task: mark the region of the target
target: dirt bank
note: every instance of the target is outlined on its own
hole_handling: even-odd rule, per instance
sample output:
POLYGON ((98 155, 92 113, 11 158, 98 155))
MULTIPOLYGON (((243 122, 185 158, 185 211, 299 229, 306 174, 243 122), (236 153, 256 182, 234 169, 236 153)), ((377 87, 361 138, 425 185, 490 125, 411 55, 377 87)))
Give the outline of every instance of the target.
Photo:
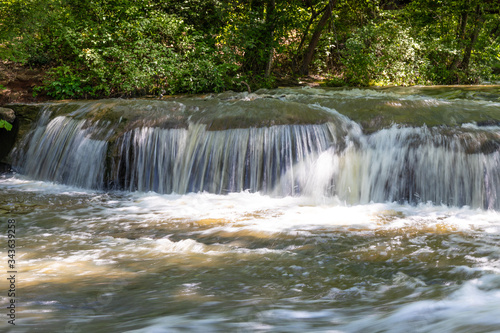
POLYGON ((11 103, 29 103, 45 101, 49 99, 45 94, 39 94, 35 98, 33 95, 33 89, 34 87, 42 84, 45 72, 45 68, 32 68, 11 62, 4 61, 0 61, 0 106, 11 103))

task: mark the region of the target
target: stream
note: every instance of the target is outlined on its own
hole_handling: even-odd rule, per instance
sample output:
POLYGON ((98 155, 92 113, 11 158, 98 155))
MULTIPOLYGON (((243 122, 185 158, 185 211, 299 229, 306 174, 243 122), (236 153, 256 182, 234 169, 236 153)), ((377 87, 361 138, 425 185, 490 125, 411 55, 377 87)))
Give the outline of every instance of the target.
MULTIPOLYGON (((7 219, 16 220, 16 325, 12 327, 4 313, 0 330, 16 332, 112 332, 157 333, 170 332, 500 332, 500 87, 469 87, 357 89, 284 88, 246 93, 228 93, 159 100, 69 101, 43 104, 37 123, 11 154, 14 172, 0 176, 0 216, 5 227, 0 237, 4 254, 8 251, 7 219)), ((4 277, 0 302, 6 314, 10 299, 4 277)), ((6 254, 0 265, 2 272, 8 271, 6 254)))

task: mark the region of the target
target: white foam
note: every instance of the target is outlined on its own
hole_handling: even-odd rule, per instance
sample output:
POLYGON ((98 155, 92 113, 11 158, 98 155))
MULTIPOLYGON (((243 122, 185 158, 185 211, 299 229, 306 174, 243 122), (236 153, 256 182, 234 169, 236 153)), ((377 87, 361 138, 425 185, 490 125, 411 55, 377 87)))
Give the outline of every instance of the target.
POLYGON ((156 240, 144 238, 137 242, 134 242, 134 250, 138 252, 145 252, 168 253, 205 253, 210 251, 210 247, 191 239, 187 239, 176 242, 165 238, 156 240))
MULTIPOLYGON (((96 223, 116 221, 131 226, 135 223, 163 223, 162 221, 180 220, 179 223, 209 219, 226 221, 222 224, 215 224, 213 228, 246 228, 269 232, 290 232, 328 227, 382 228, 387 229, 413 226, 424 227, 447 226, 456 230, 473 231, 479 228, 489 233, 500 233, 500 213, 492 210, 473 209, 467 206, 459 208, 428 203, 415 205, 392 203, 372 203, 360 205, 348 205, 335 197, 314 196, 286 197, 279 198, 261 194, 244 192, 219 195, 204 193, 191 193, 184 195, 164 195, 153 193, 135 193, 113 192, 105 195, 107 202, 105 206, 98 200, 88 200, 85 207, 78 208, 83 211, 91 210, 95 217, 88 222, 90 227, 96 223), (379 223, 383 219, 384 224, 379 223)), ((92 191, 84 191, 66 186, 12 177, 0 180, 0 185, 4 188, 15 188, 22 191, 29 190, 37 192, 70 195, 82 195, 87 199, 103 193, 92 191)), ((77 214, 80 210, 75 210, 72 214, 77 214)))

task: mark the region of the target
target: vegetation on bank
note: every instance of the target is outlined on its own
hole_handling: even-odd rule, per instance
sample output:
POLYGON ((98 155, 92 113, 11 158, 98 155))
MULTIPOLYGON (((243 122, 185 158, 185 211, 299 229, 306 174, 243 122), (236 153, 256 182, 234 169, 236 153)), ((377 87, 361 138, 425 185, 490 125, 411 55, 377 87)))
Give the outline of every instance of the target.
POLYGON ((330 85, 365 86, 369 85, 466 84, 495 79, 500 72, 500 2, 493 0, 299 0, 286 1, 266 0, 176 0, 162 1, 140 0, 5 0, 0 2, 0 58, 47 70, 44 83, 35 90, 55 98, 75 98, 153 95, 247 90, 246 83, 253 89, 273 86, 277 78, 318 74, 328 78, 330 85))
POLYGON ((12 124, 7 121, 3 119, 0 119, 0 129, 3 128, 4 128, 8 131, 10 131, 12 128, 12 124))

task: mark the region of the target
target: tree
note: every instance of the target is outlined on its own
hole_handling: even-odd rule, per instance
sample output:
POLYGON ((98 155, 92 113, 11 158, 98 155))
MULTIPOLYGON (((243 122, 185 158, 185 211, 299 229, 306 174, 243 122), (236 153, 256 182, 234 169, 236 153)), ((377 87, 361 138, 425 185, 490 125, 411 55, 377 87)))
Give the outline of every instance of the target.
POLYGON ((163 2, 144 0, 8 0, 0 2, 0 57, 35 66, 45 66, 47 75, 43 89, 56 98, 69 98, 119 96, 133 96, 151 94, 195 93, 246 88, 240 84, 244 81, 254 88, 271 87, 276 76, 292 74, 308 75, 310 71, 331 75, 351 85, 388 84, 430 84, 469 83, 492 77, 492 67, 500 68, 500 2, 496 0, 297 0, 286 1, 266 0, 174 0, 163 2))
POLYGON ((328 2, 321 12, 323 13, 320 19, 315 28, 312 36, 306 51, 300 68, 299 73, 303 75, 309 75, 309 67, 313 59, 314 54, 324 28, 332 15, 332 12, 337 0, 329 0, 328 2))
POLYGON ((471 83, 476 82, 482 77, 487 77, 491 74, 492 62, 497 57, 499 45, 499 36, 494 33, 499 21, 500 5, 497 1, 489 0, 445 0, 438 2, 427 0, 415 0, 405 8, 409 27, 413 28, 414 34, 423 40, 423 46, 427 51, 427 56, 430 62, 429 73, 433 80, 439 83, 471 83))
POLYGON ((267 76, 269 76, 271 67, 273 50, 274 48, 275 12, 276 7, 275 0, 252 0, 250 3, 249 16, 252 20, 251 25, 253 26, 252 33, 252 37, 253 37, 244 50, 245 54, 244 56, 242 70, 246 72, 251 72, 258 75, 263 73, 267 76))

